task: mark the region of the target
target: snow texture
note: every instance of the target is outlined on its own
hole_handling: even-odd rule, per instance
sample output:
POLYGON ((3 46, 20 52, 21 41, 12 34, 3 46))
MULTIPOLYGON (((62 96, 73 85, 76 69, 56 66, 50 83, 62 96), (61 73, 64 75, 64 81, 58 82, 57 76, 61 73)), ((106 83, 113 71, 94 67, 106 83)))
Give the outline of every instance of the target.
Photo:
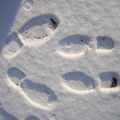
POLYGON ((120 118, 120 41, 120 0, 44 0, 1 0, 0 3, 0 84, 0 120, 119 120, 120 118))

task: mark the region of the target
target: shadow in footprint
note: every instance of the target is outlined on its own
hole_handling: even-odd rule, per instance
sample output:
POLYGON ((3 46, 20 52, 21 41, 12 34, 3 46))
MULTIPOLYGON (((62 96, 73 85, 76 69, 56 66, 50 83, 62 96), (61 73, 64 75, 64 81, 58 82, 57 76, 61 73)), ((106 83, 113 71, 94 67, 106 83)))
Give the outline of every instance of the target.
POLYGON ((120 85, 120 78, 117 72, 105 72, 103 73, 102 73, 99 75, 101 80, 101 87, 104 88, 112 88, 116 87, 120 85))
POLYGON ((91 89, 95 88, 95 82, 93 78, 82 72, 78 71, 72 71, 74 72, 70 72, 63 75, 63 77, 65 81, 68 85, 69 86, 74 89, 83 90, 91 89))
POLYGON ((38 83, 33 82, 27 79, 26 79, 22 82, 24 83, 20 85, 24 88, 23 89, 27 87, 27 89, 29 89, 42 93, 46 94, 48 97, 48 102, 51 102, 59 100, 58 99, 58 98, 53 90, 46 86, 46 85, 38 83))
POLYGON ((90 48, 89 43, 91 41, 89 36, 77 34, 78 35, 73 35, 65 38, 59 42, 58 48, 57 52, 63 57, 69 57, 73 58, 76 57, 74 58, 78 57, 84 53, 88 48, 89 46, 90 48))
POLYGON ((15 77, 19 79, 21 79, 25 77, 25 74, 19 69, 15 67, 11 67, 13 68, 9 68, 8 71, 8 75, 11 77, 15 77))
POLYGON ((12 82, 17 85, 21 82, 21 81, 26 75, 19 69, 15 67, 11 67, 13 68, 9 68, 8 71, 8 76, 11 81, 12 82))
POLYGON ((24 120, 41 120, 36 117, 37 116, 32 115, 30 116, 29 116, 24 120))
POLYGON ((90 41, 90 37, 89 36, 77 34, 78 35, 75 35, 69 36, 65 38, 59 42, 61 46, 62 45, 66 45, 64 46, 69 45, 73 45, 71 44, 77 45, 81 45, 85 44, 88 45, 90 41))
POLYGON ((6 58, 9 59, 14 57, 19 54, 20 50, 20 49, 23 45, 17 36, 17 33, 12 33, 12 34, 8 36, 8 37, 5 41, 5 45, 2 51, 2 55, 6 58))
POLYGON ((19 33, 18 35, 21 40, 24 44, 24 45, 31 46, 36 46, 40 45, 39 46, 43 44, 44 43, 46 43, 49 39, 50 41, 50 38, 54 32, 56 28, 57 28, 59 23, 59 19, 53 14, 43 14, 45 15, 38 16, 34 18, 33 18, 26 23, 18 32, 19 33))
POLYGON ((2 115, 5 120, 18 120, 18 118, 17 118, 13 115, 12 114, 7 112, 3 107, 0 107, 0 115, 2 115))
POLYGON ((114 48, 114 42, 112 38, 107 36, 98 36, 97 39, 97 50, 101 50, 108 51, 114 48))

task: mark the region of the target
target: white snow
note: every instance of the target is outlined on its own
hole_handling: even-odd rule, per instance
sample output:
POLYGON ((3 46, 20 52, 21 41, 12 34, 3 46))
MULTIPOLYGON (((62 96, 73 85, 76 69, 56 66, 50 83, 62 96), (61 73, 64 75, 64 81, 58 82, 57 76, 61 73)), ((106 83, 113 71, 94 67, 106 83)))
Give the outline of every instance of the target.
POLYGON ((10 0, 1 0, 0 3, 0 73, 0 120, 119 120, 120 118, 120 50, 120 0, 10 0))

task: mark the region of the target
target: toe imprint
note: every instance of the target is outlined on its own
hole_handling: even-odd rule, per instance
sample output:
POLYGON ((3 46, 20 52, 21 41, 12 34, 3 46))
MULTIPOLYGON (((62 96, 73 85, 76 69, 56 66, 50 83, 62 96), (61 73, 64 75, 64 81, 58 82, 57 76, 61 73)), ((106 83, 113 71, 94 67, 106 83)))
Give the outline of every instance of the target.
POLYGON ((120 86, 120 78, 117 72, 105 72, 100 74, 101 83, 101 87, 104 88, 114 88, 120 86))
POLYGON ((11 67, 13 68, 9 68, 8 71, 8 78, 9 82, 13 85, 13 87, 17 88, 20 84, 22 81, 26 76, 21 70, 15 67, 11 67))
POLYGON ((114 47, 114 42, 112 38, 111 37, 103 36, 98 36, 97 39, 97 51, 100 52, 107 52, 111 51, 114 47))

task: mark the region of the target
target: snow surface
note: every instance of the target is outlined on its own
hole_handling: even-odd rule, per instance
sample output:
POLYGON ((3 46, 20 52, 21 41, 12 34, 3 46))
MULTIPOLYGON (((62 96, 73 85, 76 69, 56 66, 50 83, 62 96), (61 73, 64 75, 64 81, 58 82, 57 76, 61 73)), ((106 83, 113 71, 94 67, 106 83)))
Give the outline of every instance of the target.
POLYGON ((0 73, 0 120, 119 120, 120 118, 120 49, 120 0, 1 0, 0 3, 0 73))

